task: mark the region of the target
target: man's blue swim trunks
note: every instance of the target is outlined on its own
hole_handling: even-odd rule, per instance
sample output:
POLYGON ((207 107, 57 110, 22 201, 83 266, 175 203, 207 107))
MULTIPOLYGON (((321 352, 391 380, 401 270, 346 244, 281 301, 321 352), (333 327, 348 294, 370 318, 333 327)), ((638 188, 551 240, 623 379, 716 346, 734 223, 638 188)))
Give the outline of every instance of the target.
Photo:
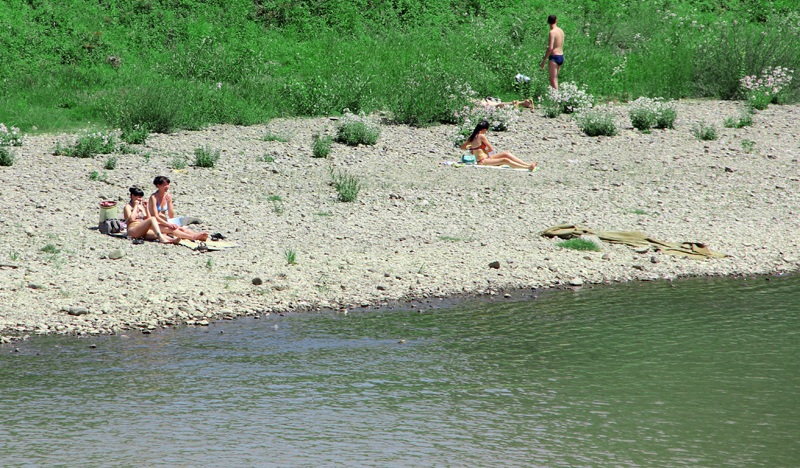
POLYGON ((564 55, 549 55, 549 60, 554 62, 559 66, 563 64, 564 62, 564 55))

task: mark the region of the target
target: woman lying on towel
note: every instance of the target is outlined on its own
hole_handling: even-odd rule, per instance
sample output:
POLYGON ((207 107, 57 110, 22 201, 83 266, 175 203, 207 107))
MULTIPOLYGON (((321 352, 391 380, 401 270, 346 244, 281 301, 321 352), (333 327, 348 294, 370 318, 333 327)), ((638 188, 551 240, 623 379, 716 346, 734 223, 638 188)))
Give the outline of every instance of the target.
POLYGON ((153 182, 156 187, 156 192, 151 195, 148 204, 149 214, 156 219, 162 231, 182 239, 185 239, 204 242, 208 239, 208 233, 194 231, 190 228, 181 226, 170 219, 175 218, 175 214, 172 202, 172 195, 168 193, 170 185, 170 179, 165 176, 157 176, 153 182))
POLYGON ((127 226, 127 234, 129 238, 136 239, 147 238, 151 240, 158 239, 160 243, 171 244, 178 243, 180 239, 171 237, 164 234, 160 228, 157 220, 149 215, 146 205, 143 201, 144 191, 136 186, 129 189, 130 195, 130 202, 124 206, 124 215, 127 226))
POLYGON ((517 158, 511 153, 507 151, 496 153, 493 147, 489 142, 486 136, 489 126, 489 122, 483 119, 475 128, 471 135, 460 147, 463 150, 469 150, 475 157, 478 165, 497 166, 507 165, 513 168, 526 168, 532 171, 537 167, 537 162, 531 163, 527 163, 517 158))

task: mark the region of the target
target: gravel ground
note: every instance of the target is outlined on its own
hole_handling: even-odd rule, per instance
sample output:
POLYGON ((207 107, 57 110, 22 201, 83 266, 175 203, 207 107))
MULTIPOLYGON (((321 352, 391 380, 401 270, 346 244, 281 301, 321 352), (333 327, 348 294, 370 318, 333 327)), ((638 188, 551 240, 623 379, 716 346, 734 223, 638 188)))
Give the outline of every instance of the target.
POLYGON ((742 275, 795 272, 800 264, 799 212, 800 106, 773 106, 756 114, 751 128, 725 129, 722 122, 741 113, 739 102, 678 101, 676 128, 643 134, 631 128, 624 105, 617 108, 620 133, 613 137, 585 137, 569 115, 547 120, 538 110, 524 112, 508 131, 488 134, 495 146, 541 164, 538 172, 449 167, 441 162, 461 157, 453 143, 456 127, 383 126, 380 141, 373 147, 334 145, 327 160, 311 158, 312 134, 333 132, 335 121, 327 118, 279 120, 253 127, 216 126, 200 131, 151 136, 138 154, 120 154, 116 170, 103 171, 105 155, 86 160, 52 155, 57 143, 72 145, 76 134, 28 136, 22 147, 12 148, 18 160, 12 167, 0 167, 0 342, 43 333, 85 334, 114 333, 133 328, 148 331, 180 323, 202 325, 219 318, 324 308, 344 309, 405 301, 621 281, 667 279, 692 275, 742 275), (223 234, 240 247, 207 253, 149 242, 140 246, 96 231, 100 200, 127 201, 128 186, 139 185, 149 195, 155 175, 169 175, 178 213, 202 218, 202 229, 223 234), (565 250, 537 233, 559 223, 579 223, 597 230, 639 230, 659 240, 702 242, 730 257, 699 261, 605 244, 601 253, 565 250), (206 145, 222 151, 217 168, 169 169, 172 161, 206 145), (356 176, 365 186, 354 203, 339 202, 331 182, 331 169, 356 176), (702 142, 693 137, 692 126, 702 120, 717 126, 719 139, 702 142), (108 174, 106 181, 89 181, 91 171, 108 174), (287 251, 296 253, 296 265, 287 265, 287 251), (265 141, 267 134, 283 137, 287 141, 265 141), (749 140, 755 149, 744 151, 749 140))

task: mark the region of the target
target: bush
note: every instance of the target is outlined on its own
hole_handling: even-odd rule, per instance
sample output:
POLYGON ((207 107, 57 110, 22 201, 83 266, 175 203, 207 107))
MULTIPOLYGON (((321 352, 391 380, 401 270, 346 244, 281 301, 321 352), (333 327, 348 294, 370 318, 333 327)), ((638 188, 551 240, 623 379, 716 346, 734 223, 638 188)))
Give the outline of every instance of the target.
POLYGON ((116 168, 118 160, 117 157, 112 156, 107 158, 103 167, 107 170, 113 170, 116 168))
POLYGON ((613 136, 617 134, 617 130, 614 116, 611 110, 605 109, 592 109, 581 112, 576 118, 579 128, 588 136, 613 136))
POLYGON ((367 145, 374 145, 377 141, 380 135, 381 131, 379 124, 373 121, 364 115, 357 115, 347 112, 340 121, 337 130, 336 141, 351 146, 356 146, 360 144, 367 145))
POLYGON ((358 194, 362 187, 361 182, 356 177, 346 173, 338 171, 334 172, 332 169, 331 172, 332 183, 338 194, 338 199, 343 202, 352 202, 356 200, 358 194))
POLYGON ((594 97, 586 92, 586 85, 581 88, 573 82, 559 84, 559 91, 548 87, 547 96, 540 99, 540 104, 548 117, 555 117, 561 113, 573 113, 593 107, 594 97))
POLYGON ((130 128, 124 129, 122 130, 121 139, 125 142, 129 144, 144 144, 146 140, 149 135, 149 132, 146 125, 137 123, 130 128))
POLYGON ((20 133, 20 129, 12 126, 10 130, 6 127, 6 125, 0 122, 0 146, 22 146, 24 137, 20 133))
POLYGON ((742 128, 747 126, 751 126, 753 122, 752 114, 748 112, 744 112, 738 117, 730 117, 724 120, 724 126, 727 128, 742 128))
POLYGON ((220 157, 220 150, 216 149, 217 150, 212 149, 210 146, 206 145, 205 147, 196 148, 194 151, 195 159, 195 166, 197 167, 214 168, 220 157))
POLYGON ((673 128, 677 114, 671 104, 663 102, 660 98, 653 98, 641 97, 629 104, 629 115, 632 125, 639 130, 645 132, 652 128, 673 128))
POLYGON ((655 128, 662 129, 674 129, 674 123, 677 117, 677 111, 673 108, 669 106, 662 105, 661 109, 657 116, 656 121, 655 128))
POLYGON ((763 69, 760 76, 752 75, 743 77, 740 81, 741 91, 745 96, 749 104, 753 109, 762 110, 766 109, 768 104, 777 100, 779 93, 791 83, 793 71, 785 67, 776 66, 763 69))
POLYGON ((332 145, 333 139, 332 137, 327 135, 321 136, 318 134, 313 134, 313 146, 312 153, 314 158, 326 158, 330 151, 332 145))
POLYGON ((583 239, 579 238, 575 238, 567 240, 558 243, 557 246, 564 248, 581 251, 600 251, 601 249, 596 243, 590 240, 583 239))
POLYGON ((696 138, 702 141, 708 141, 717 139, 717 133, 716 128, 712 125, 706 124, 704 120, 693 126, 692 132, 696 138))
POLYGON ((14 154, 10 152, 6 147, 0 147, 0 166, 11 166, 15 163, 15 158, 14 154))
POLYGON ((56 155, 63 155, 71 157, 84 158, 90 158, 97 154, 109 154, 115 152, 115 141, 114 136, 106 132, 97 132, 80 136, 76 142, 71 146, 63 147, 58 142, 55 152, 56 155))
POLYGON ((124 140, 132 144, 142 144, 150 132, 167 134, 177 128, 181 128, 181 108, 186 105, 187 97, 185 88, 179 86, 169 87, 164 85, 160 87, 143 87, 121 94, 120 97, 107 103, 105 111, 107 121, 114 126, 121 128, 126 135, 132 141, 124 140))
POLYGON ((187 159, 185 156, 181 155, 175 155, 172 159, 170 164, 170 168, 178 170, 185 169, 187 165, 187 159))

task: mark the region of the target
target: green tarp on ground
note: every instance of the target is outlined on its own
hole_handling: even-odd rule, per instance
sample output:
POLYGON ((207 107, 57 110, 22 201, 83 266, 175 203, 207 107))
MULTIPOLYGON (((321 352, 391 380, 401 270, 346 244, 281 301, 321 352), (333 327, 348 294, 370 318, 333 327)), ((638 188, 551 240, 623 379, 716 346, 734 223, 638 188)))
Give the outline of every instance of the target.
POLYGON ((660 241, 652 238, 641 232, 635 231, 614 231, 596 232, 584 226, 571 224, 561 224, 542 231, 541 235, 550 238, 557 237, 563 239, 570 239, 579 237, 583 235, 595 235, 602 241, 614 244, 622 244, 637 248, 647 247, 671 255, 684 256, 695 259, 718 258, 725 258, 726 254, 710 250, 703 243, 693 242, 671 243, 660 241))

